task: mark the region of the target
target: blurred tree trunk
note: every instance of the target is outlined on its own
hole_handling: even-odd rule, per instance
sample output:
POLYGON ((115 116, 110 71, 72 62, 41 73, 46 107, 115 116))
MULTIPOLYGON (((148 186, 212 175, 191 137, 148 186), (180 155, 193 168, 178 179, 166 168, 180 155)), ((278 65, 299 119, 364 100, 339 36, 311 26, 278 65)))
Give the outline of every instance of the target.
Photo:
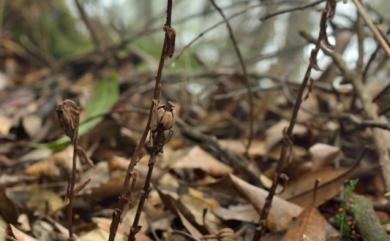
POLYGON ((281 74, 288 74, 290 79, 298 79, 302 63, 305 57, 304 54, 303 49, 298 47, 303 45, 306 41, 299 35, 299 31, 303 29, 310 31, 312 27, 312 23, 310 21, 310 16, 309 12, 298 11, 296 12, 290 13, 287 22, 284 47, 281 47, 289 51, 287 51, 278 57, 278 64, 281 68, 281 74))
MULTIPOLYGON (((274 30, 275 22, 278 18, 272 18, 262 22, 259 28, 256 28, 255 33, 254 31, 254 36, 259 36, 255 38, 254 39, 250 49, 256 49, 256 52, 260 54, 267 45, 269 41, 274 35, 274 30)), ((263 16, 267 14, 272 13, 278 10, 278 4, 273 4, 265 7, 264 11, 262 11, 261 16, 263 16)))

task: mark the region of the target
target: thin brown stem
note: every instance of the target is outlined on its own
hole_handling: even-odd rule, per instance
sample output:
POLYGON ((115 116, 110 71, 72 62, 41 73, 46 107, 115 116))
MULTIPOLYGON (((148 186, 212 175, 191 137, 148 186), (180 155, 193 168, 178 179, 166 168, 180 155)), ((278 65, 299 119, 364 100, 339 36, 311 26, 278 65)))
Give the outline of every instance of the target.
POLYGON ((242 54, 239 47, 232 28, 229 22, 222 9, 218 6, 214 0, 210 0, 210 1, 214 7, 218 12, 223 19, 227 28, 228 32, 234 48, 236 54, 239 61, 244 80, 244 84, 247 90, 247 94, 249 107, 249 130, 248 141, 246 147, 246 155, 248 156, 249 151, 254 135, 254 105, 253 94, 251 91, 251 86, 249 78, 248 79, 247 69, 243 59, 242 54))
POLYGON ((135 241, 135 237, 136 233, 138 233, 141 228, 139 225, 139 222, 143 208, 149 193, 150 189, 150 185, 152 176, 157 153, 153 152, 152 151, 148 164, 148 170, 144 184, 142 194, 139 201, 133 223, 131 227, 129 236, 128 237, 128 241, 135 241))
POLYGON ((276 16, 280 15, 297 11, 302 11, 320 4, 326 1, 327 0, 320 0, 300 6, 287 9, 282 10, 269 14, 266 15, 259 19, 262 21, 265 21, 276 16))
POLYGON ((74 240, 73 237, 73 209, 74 193, 74 189, 76 180, 77 162, 78 139, 77 137, 78 135, 78 130, 76 129, 75 131, 73 143, 73 154, 72 167, 72 171, 70 180, 69 191, 68 195, 69 202, 67 210, 68 216, 68 224, 69 240, 74 240))
POLYGON ((67 212, 68 220, 68 224, 69 240, 73 240, 73 202, 75 191, 74 192, 75 187, 77 167, 77 158, 79 149, 78 144, 78 130, 79 126, 80 114, 81 110, 75 102, 71 100, 65 100, 60 104, 58 105, 56 110, 59 123, 65 133, 70 139, 73 145, 73 155, 71 175, 69 180, 66 198, 68 199, 67 212))
POLYGON ((357 14, 356 29, 358 44, 358 60, 356 66, 356 71, 360 73, 363 73, 364 63, 364 34, 364 27, 362 17, 360 13, 358 12, 357 14))
POLYGON ((301 85, 299 89, 293 109, 292 114, 288 128, 284 132, 284 139, 280 156, 277 165, 272 185, 270 189, 263 208, 260 215, 258 226, 256 229, 255 234, 252 240, 255 241, 260 241, 262 237, 265 232, 266 221, 270 210, 272 205, 272 201, 275 195, 278 184, 283 175, 284 166, 290 156, 293 142, 292 139, 292 134, 296 123, 299 110, 304 99, 305 99, 304 94, 305 90, 308 86, 310 79, 312 69, 318 67, 316 61, 318 52, 319 52, 322 41, 327 41, 326 30, 327 22, 334 14, 335 3, 336 4, 334 0, 328 0, 326 4, 325 8, 322 12, 320 25, 320 29, 316 43, 315 47, 311 52, 310 58, 310 62, 307 68, 301 85))
MULTIPOLYGON (((121 194, 119 198, 118 206, 115 210, 113 214, 112 222, 110 228, 109 241, 114 241, 124 208, 128 204, 129 198, 133 190, 132 186, 129 189, 129 184, 134 174, 134 168, 143 154, 143 149, 145 145, 147 136, 150 130, 150 125, 152 120, 153 112, 155 108, 155 101, 151 101, 151 105, 149 111, 148 119, 144 130, 139 142, 134 151, 130 162, 127 171, 123 185, 121 194)), ((166 56, 166 51, 168 44, 169 38, 169 34, 166 30, 158 68, 157 73, 155 80, 154 94, 153 95, 154 100, 160 100, 161 85, 161 81, 162 73, 165 61, 166 56)), ((168 0, 167 7, 167 15, 165 25, 166 27, 171 28, 172 1, 173 0, 168 0)))

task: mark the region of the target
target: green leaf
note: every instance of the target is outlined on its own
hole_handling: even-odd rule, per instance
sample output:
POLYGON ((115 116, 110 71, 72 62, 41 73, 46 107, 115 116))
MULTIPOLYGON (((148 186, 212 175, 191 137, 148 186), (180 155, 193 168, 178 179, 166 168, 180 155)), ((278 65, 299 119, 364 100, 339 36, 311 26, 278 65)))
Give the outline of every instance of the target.
MULTIPOLYGON (((79 137, 87 133, 103 120, 103 115, 111 110, 112 106, 116 103, 119 97, 119 82, 118 77, 115 73, 100 82, 96 87, 94 94, 87 104, 85 108, 85 114, 80 122, 79 133, 79 137)), ((50 143, 38 144, 38 147, 48 148, 54 151, 64 148, 68 144, 70 143, 70 139, 66 136, 64 136, 50 143)))

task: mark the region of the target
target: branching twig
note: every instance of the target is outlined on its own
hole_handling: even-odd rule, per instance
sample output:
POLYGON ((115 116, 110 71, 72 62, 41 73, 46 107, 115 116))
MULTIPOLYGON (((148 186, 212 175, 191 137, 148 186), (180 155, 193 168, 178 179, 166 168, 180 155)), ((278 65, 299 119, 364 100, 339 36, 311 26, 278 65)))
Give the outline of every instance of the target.
POLYGON ((385 35, 381 33, 379 29, 375 25, 368 14, 366 10, 360 1, 361 0, 352 0, 356 6, 361 16, 366 23, 369 28, 372 32, 374 36, 374 37, 380 46, 383 48, 387 55, 388 56, 390 57, 390 47, 388 41, 385 39, 384 38, 385 35))
POLYGON ((261 21, 265 21, 273 17, 287 13, 290 13, 296 11, 301 11, 306 9, 309 8, 313 7, 322 3, 326 1, 327 0, 320 0, 300 6, 287 9, 278 11, 270 14, 268 14, 260 18, 261 21))
POLYGON ((171 26, 172 0, 167 0, 167 13, 165 25, 164 27, 165 35, 160 59, 156 77, 153 98, 156 101, 152 101, 149 112, 148 120, 143 133, 139 142, 135 149, 128 167, 123 186, 121 194, 119 198, 118 206, 115 210, 113 214, 112 222, 110 228, 109 241, 114 241, 119 224, 121 219, 122 213, 125 207, 128 203, 129 197, 134 188, 129 188, 129 184, 134 175, 134 168, 143 154, 143 149, 145 145, 147 136, 150 130, 154 111, 157 107, 158 102, 160 98, 162 73, 166 57, 171 57, 173 53, 174 43, 174 31, 171 26))
POLYGON ((244 80, 244 84, 247 89, 248 102, 249 106, 249 132, 248 141, 246 147, 246 155, 248 156, 249 151, 252 141, 254 137, 254 105, 253 94, 251 91, 251 86, 250 81, 248 77, 246 66, 243 59, 242 55, 230 24, 222 9, 218 6, 214 0, 210 0, 215 9, 216 9, 223 19, 225 23, 228 30, 229 34, 231 40, 236 54, 239 60, 240 65, 244 80))
MULTIPOLYGON (((347 64, 344 60, 341 54, 330 50, 325 46, 321 45, 321 48, 325 54, 332 58, 333 62, 337 65, 344 78, 348 81, 352 83, 357 94, 362 104, 364 112, 369 119, 374 123, 384 123, 384 120, 380 118, 376 110, 376 106, 372 102, 373 98, 369 94, 364 84, 363 79, 363 75, 353 70, 349 69, 347 64)), ((373 138, 379 155, 379 162, 381 166, 382 170, 382 175, 384 179, 386 190, 388 193, 390 190, 390 176, 387 174, 390 173, 390 143, 382 140, 386 139, 384 131, 378 128, 374 128, 372 131, 373 138)), ((302 35, 310 41, 312 41, 312 37, 306 33, 302 35)), ((389 123, 386 119, 385 123, 389 123)))
POLYGON ((336 0, 327 0, 325 8, 322 12, 320 26, 320 30, 316 44, 314 48, 311 52, 310 58, 310 62, 308 66, 301 85, 296 98, 295 104, 293 108, 292 114, 289 125, 284 134, 284 141, 282 147, 281 153, 278 161, 272 185, 270 189, 263 208, 260 215, 258 226, 256 230, 255 234, 252 240, 257 241, 261 240, 261 238, 265 230, 266 219, 267 219, 278 184, 283 175, 283 170, 285 165, 287 161, 290 157, 292 144, 292 135, 293 131, 297 118, 298 113, 301 105, 304 99, 304 93, 310 81, 311 72, 313 68, 316 69, 318 68, 317 61, 317 55, 320 49, 321 43, 324 42, 328 45, 330 44, 327 39, 326 30, 328 20, 334 16, 336 4, 336 0))

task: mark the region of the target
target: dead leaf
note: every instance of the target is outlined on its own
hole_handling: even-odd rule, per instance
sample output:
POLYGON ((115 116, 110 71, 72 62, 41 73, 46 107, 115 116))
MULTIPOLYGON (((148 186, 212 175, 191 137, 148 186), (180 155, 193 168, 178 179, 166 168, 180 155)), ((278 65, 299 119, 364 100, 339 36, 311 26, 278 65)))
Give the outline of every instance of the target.
POLYGON ((200 169, 205 172, 211 175, 216 176, 223 176, 233 172, 232 168, 223 163, 220 162, 207 152, 198 146, 191 149, 185 156, 181 158, 172 165, 172 167, 177 168, 181 168, 200 169))
POLYGON ((300 216, 292 223, 282 241, 299 241, 303 240, 318 241, 326 241, 326 231, 325 227, 327 222, 321 214, 315 207, 311 206, 304 210, 300 216))
MULTIPOLYGON (((105 235, 109 233, 111 222, 112 221, 111 218, 100 218, 96 217, 91 219, 95 224, 96 222, 97 227, 105 232, 104 236, 105 235)), ((119 237, 126 237, 130 229, 130 228, 122 224, 119 224, 118 231, 117 235, 118 234, 119 236, 115 239, 118 240, 122 240, 118 238, 119 237)), ((151 239, 141 232, 140 232, 136 234, 136 240, 145 241, 151 241, 151 239)), ((86 241, 86 238, 88 238, 94 235, 96 233, 90 233, 89 236, 85 237, 85 236, 81 239, 86 241)), ((107 237, 106 241, 108 239, 108 235, 107 237)), ((98 232, 94 231, 97 233, 100 233, 98 232)))
POLYGON ((256 211, 253 207, 252 205, 236 205, 234 206, 230 206, 227 208, 217 207, 213 209, 213 211, 216 215, 224 220, 235 220, 239 221, 255 223, 258 221, 259 217, 258 213, 256 211))
MULTIPOLYGON (((235 153, 243 155, 246 151, 246 144, 244 143, 248 140, 240 140, 226 139, 224 140, 219 140, 218 142, 224 150, 225 149, 226 149, 235 153)), ((256 157, 265 155, 267 153, 266 146, 264 141, 258 141, 254 140, 251 144, 251 146, 248 152, 248 154, 252 157, 256 157)))
POLYGON ((204 234, 208 234, 208 230, 202 225, 197 222, 195 217, 193 215, 189 209, 180 202, 170 195, 165 193, 158 189, 157 190, 159 194, 159 195, 165 206, 178 216, 180 219, 185 228, 190 232, 192 236, 198 239, 204 235, 204 234))
MULTIPOLYGON (((272 205, 267 222, 268 228, 275 232, 286 230, 291 221, 301 213, 302 209, 298 206, 283 199, 275 195, 272 205)), ((231 174, 230 173, 229 177, 234 187, 248 202, 252 204, 258 213, 260 213, 264 205, 268 193, 267 191, 252 185, 237 177, 231 174)))
POLYGON ((17 188, 7 189, 7 194, 12 201, 21 207, 27 208, 42 215, 46 214, 47 212, 51 212, 63 207, 63 199, 56 193, 52 191, 37 185, 31 185, 29 186, 22 186, 17 188))
POLYGON ((11 224, 10 223, 8 231, 10 232, 10 236, 11 234, 16 240, 17 241, 38 241, 38 240, 26 234, 19 230, 11 224))
MULTIPOLYGON (((269 128, 266 132, 266 146, 267 150, 270 150, 278 143, 283 139, 283 132, 285 128, 289 126, 289 122, 288 121, 283 119, 278 122, 269 128)), ((296 124, 293 131, 293 135, 297 135, 302 136, 306 134, 307 133, 307 129, 304 125, 296 124)))
MULTIPOLYGON (((77 239, 79 241, 107 241, 109 236, 109 232, 103 229, 99 228, 98 228, 84 234, 77 239)), ((136 236, 136 240, 139 241, 151 241, 151 239, 144 234, 142 233, 137 233, 136 236)), ((127 240, 127 235, 126 235, 119 233, 118 233, 115 239, 117 241, 127 240)))
POLYGON ((0 215, 6 222, 16 224, 17 222, 17 218, 19 214, 19 211, 15 203, 6 195, 6 190, 5 192, 4 188, 1 188, 0 193, 0 215))
POLYGON ((310 147, 309 151, 312 157, 312 161, 313 167, 312 165, 313 170, 316 170, 325 165, 329 164, 337 158, 340 157, 341 153, 342 153, 339 147, 333 146, 326 144, 322 143, 318 143, 310 147))
POLYGON ((280 195, 292 202, 304 207, 310 205, 312 201, 313 193, 313 185, 318 178, 320 182, 317 189, 317 193, 315 202, 314 206, 317 207, 336 195, 340 192, 343 187, 344 181, 351 177, 358 166, 353 167, 348 169, 344 168, 336 169, 329 167, 325 168, 325 167, 320 170, 314 172, 310 172, 295 181, 293 181, 287 185, 287 188, 280 195))
POLYGON ((1 115, 0 116, 0 136, 4 136, 3 137, 7 136, 13 124, 12 120, 9 118, 5 116, 1 115))
POLYGON ((27 115, 22 118, 22 124, 25 130, 30 137, 35 137, 40 131, 42 127, 42 120, 39 116, 35 115, 27 115))

